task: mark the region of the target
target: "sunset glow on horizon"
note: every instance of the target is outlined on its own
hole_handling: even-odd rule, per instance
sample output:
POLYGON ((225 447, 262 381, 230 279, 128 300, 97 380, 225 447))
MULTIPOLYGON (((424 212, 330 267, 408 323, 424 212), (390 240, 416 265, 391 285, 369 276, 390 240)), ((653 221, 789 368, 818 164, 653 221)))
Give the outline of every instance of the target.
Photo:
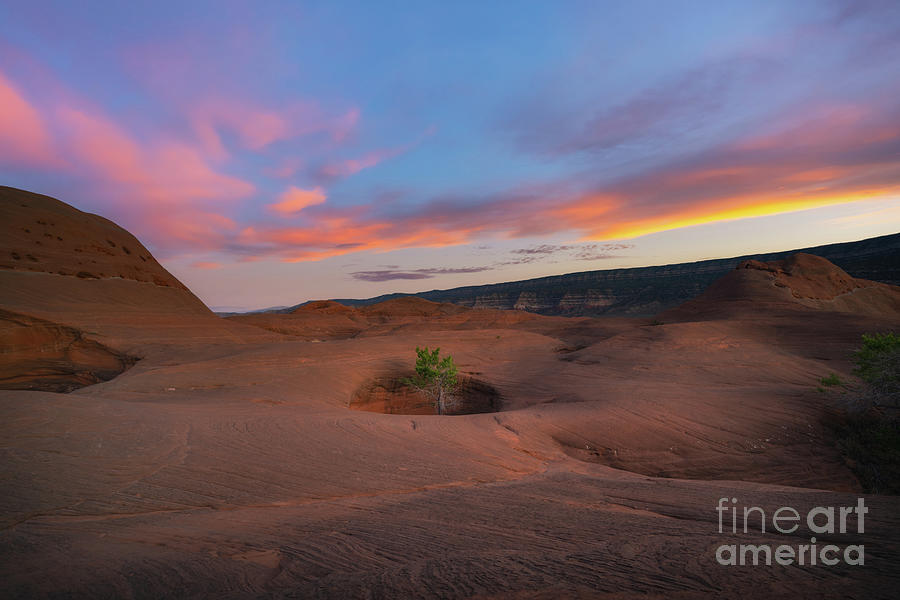
POLYGON ((111 219, 137 235, 160 261, 213 308, 250 309, 320 298, 354 297, 506 281, 574 271, 668 263, 858 239, 900 231, 900 3, 873 1, 670 3, 527 2, 523 3, 263 3, 30 3, 17 0, 0 5, 0 183, 45 194, 111 219))

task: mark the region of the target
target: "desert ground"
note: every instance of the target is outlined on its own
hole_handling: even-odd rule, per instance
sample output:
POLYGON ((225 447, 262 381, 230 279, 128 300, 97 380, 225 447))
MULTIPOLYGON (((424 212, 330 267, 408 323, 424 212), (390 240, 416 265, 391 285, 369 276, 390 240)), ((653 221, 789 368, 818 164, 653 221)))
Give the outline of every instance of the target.
POLYGON ((826 420, 843 402, 840 391, 820 392, 816 382, 832 372, 852 382, 850 355, 863 333, 900 328, 900 288, 854 279, 822 258, 801 254, 780 263, 749 263, 727 275, 698 298, 652 319, 547 317, 516 311, 478 310, 408 298, 357 309, 321 301, 292 313, 218 317, 159 264, 136 238, 111 222, 43 196, 2 187, 0 194, 0 359, 0 574, 0 595, 9 598, 741 598, 891 598, 900 585, 900 501, 896 496, 867 495, 835 446, 826 420), (864 533, 820 534, 818 544, 865 544, 865 565, 718 565, 715 551, 721 544, 809 544, 806 525, 793 534, 718 531, 721 497, 774 512, 777 507, 855 506, 861 496, 868 508, 864 533), (465 379, 492 398, 474 414, 436 415, 385 383, 411 371, 416 346, 437 346, 454 356, 465 379))

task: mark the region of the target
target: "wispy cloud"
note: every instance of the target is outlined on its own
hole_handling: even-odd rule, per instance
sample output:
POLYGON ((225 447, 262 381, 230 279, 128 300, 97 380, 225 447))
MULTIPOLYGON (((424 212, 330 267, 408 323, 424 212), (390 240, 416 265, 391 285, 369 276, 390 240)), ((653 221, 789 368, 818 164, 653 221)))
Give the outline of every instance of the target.
POLYGON ((25 97, 22 91, 0 72, 0 163, 12 164, 21 167, 35 167, 54 168, 60 166, 60 161, 53 148, 50 134, 45 120, 40 113, 25 97))
POLYGON ((249 102, 240 102, 232 99, 208 98, 189 108, 191 122, 195 132, 209 154, 218 157, 227 156, 228 152, 223 141, 223 133, 233 135, 244 149, 259 151, 276 142, 325 132, 334 139, 343 139, 359 120, 359 109, 352 109, 342 114, 327 114, 316 102, 306 101, 296 102, 284 108, 272 108, 254 105, 249 102))
POLYGON ((314 179, 323 183, 330 183, 338 179, 348 177, 358 173, 363 170, 371 168, 383 162, 407 153, 417 147, 427 138, 435 133, 436 128, 432 126, 425 131, 413 142, 399 146, 374 150, 357 157, 328 161, 313 169, 311 174, 314 179))
POLYGON ((439 275, 477 273, 492 270, 494 267, 464 267, 460 268, 427 268, 407 270, 386 269, 354 272, 349 275, 355 279, 370 282, 382 282, 396 280, 416 280, 433 278, 439 275))
POLYGON ((778 67, 763 59, 741 56, 721 59, 671 76, 640 91, 620 104, 599 108, 589 105, 575 112, 541 96, 523 103, 504 116, 503 129, 508 132, 519 149, 547 157, 556 157, 603 152, 621 146, 644 149, 678 140, 680 145, 709 133, 720 125, 715 116, 742 102, 736 91, 758 86, 774 76, 772 71, 778 67))
POLYGON ((529 264, 539 262, 558 262, 568 260, 581 260, 588 261, 621 258, 619 251, 632 248, 633 244, 615 243, 600 244, 596 243, 582 243, 578 244, 558 245, 546 244, 510 250, 512 257, 496 264, 502 265, 509 265, 529 264))
POLYGON ((598 260, 619 257, 616 252, 633 247, 629 244, 578 244, 564 245, 542 244, 540 245, 510 250, 506 259, 495 261, 487 265, 455 268, 427 268, 403 269, 398 265, 385 265, 382 269, 351 272, 351 277, 358 280, 370 282, 381 282, 395 280, 410 280, 429 279, 440 275, 477 273, 491 271, 514 265, 526 264, 552 259, 553 263, 562 260, 598 260))
POLYGON ((510 251, 514 254, 527 255, 529 256, 534 255, 542 256, 540 255, 550 255, 571 250, 573 247, 569 245, 556 245, 542 244, 542 245, 526 248, 517 249, 510 251))
POLYGON ((213 270, 221 268, 222 264, 218 262, 210 261, 196 261, 191 264, 192 267, 199 269, 209 270, 213 270))

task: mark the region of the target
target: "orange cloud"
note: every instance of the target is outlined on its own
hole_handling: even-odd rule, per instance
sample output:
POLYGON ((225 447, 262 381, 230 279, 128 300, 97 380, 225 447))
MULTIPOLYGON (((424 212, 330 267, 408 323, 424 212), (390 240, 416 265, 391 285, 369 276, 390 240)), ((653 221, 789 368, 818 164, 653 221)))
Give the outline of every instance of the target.
POLYGON ((140 227, 166 240, 166 244, 181 248, 188 247, 192 249, 217 250, 229 244, 238 227, 232 219, 216 212, 196 208, 186 204, 146 206, 139 209, 140 227))
POLYGON ((204 261, 197 261, 193 263, 192 262, 191 266, 198 269, 211 270, 218 269, 222 267, 221 263, 216 262, 204 261))
POLYGON ((269 205, 268 208, 272 211, 284 216, 290 216, 300 212, 310 206, 320 204, 325 202, 326 196, 319 186, 311 190, 305 190, 292 185, 288 190, 283 193, 279 198, 279 202, 269 205))
POLYGON ((297 262, 322 259, 362 251, 388 251, 400 248, 419 247, 440 247, 463 244, 469 241, 477 229, 466 231, 441 229, 439 225, 416 227, 409 224, 386 221, 355 222, 348 219, 333 219, 327 224, 317 220, 311 227, 273 228, 262 228, 248 227, 242 230, 238 238, 239 243, 256 250, 257 255, 275 255, 285 262, 297 262))
POLYGON ((623 184, 617 201, 607 205, 608 210, 603 220, 588 217, 595 201, 592 197, 585 197, 567 206, 561 213, 566 217, 578 216, 587 218, 570 222, 571 229, 583 231, 582 240, 627 239, 668 230, 730 220, 758 217, 900 194, 900 163, 884 165, 861 165, 857 168, 841 167, 808 168, 804 165, 778 164, 763 164, 734 170, 731 176, 722 176, 722 170, 714 169, 716 176, 710 176, 703 168, 648 177, 640 183, 623 184))
POLYGON ((277 256, 286 261, 316 260, 357 251, 384 251, 409 247, 436 247, 466 243, 487 235, 516 237, 568 232, 579 234, 583 240, 627 239, 667 230, 722 221, 763 216, 900 194, 900 134, 886 137, 885 117, 873 118, 865 112, 842 112, 832 121, 817 115, 810 120, 765 136, 766 144, 732 144, 689 157, 681 162, 619 180, 580 194, 566 193, 567 185, 520 190, 479 199, 449 198, 379 217, 379 205, 317 212, 305 228, 254 229, 251 235, 243 235, 239 242, 258 255, 277 256))
POLYGON ((800 170, 794 173, 789 174, 782 178, 782 181, 790 183, 826 183, 838 179, 851 173, 851 169, 847 168, 831 167, 824 167, 822 168, 813 168, 805 170, 800 170))
POLYGON ((883 188, 867 190, 859 190, 848 193, 834 193, 825 188, 814 194, 780 197, 776 195, 765 197, 739 197, 718 199, 715 203, 687 207, 683 210, 670 212, 662 211, 656 216, 639 219, 625 219, 595 229, 582 236, 584 240, 628 239, 668 230, 739 219, 766 216, 831 205, 848 203, 900 193, 900 185, 892 188, 883 188))
MULTIPOLYGON (((109 214, 165 250, 204 249, 234 252, 246 260, 270 256, 289 261, 315 260, 360 251, 382 252, 400 248, 445 246, 467 243, 486 236, 511 238, 566 233, 592 240, 629 238, 665 230, 725 220, 761 216, 900 193, 900 113, 892 106, 828 106, 787 116, 787 125, 683 157, 672 163, 613 181, 596 181, 588 168, 568 181, 549 182, 540 187, 524 185, 500 193, 436 198, 429 202, 375 202, 347 208, 327 205, 324 187, 288 187, 265 211, 283 217, 303 215, 303 228, 234 222, 235 206, 255 193, 255 184, 225 172, 230 159, 227 144, 265 153, 275 168, 266 173, 278 177, 292 176, 305 162, 295 155, 279 163, 274 144, 300 135, 317 134, 316 142, 338 142, 352 133, 361 115, 355 109, 336 116, 322 111, 314 102, 273 108, 230 99, 193 104, 183 113, 191 128, 189 138, 154 133, 140 137, 106 112, 70 93, 42 94, 42 103, 32 103, 13 82, 0 75, 0 163, 4 165, 38 165, 57 175, 56 159, 91 194, 105 199, 112 207, 109 214)), ((418 142, 402 147, 377 150, 358 157, 325 164, 318 173, 326 178, 352 175, 408 150, 418 142)), ((201 260, 196 268, 212 268, 201 260)))
POLYGON ((609 194, 590 194, 577 203, 568 203, 556 209, 547 211, 549 217, 562 220, 569 227, 576 227, 578 223, 591 222, 600 219, 609 214, 611 210, 620 205, 621 199, 609 194))

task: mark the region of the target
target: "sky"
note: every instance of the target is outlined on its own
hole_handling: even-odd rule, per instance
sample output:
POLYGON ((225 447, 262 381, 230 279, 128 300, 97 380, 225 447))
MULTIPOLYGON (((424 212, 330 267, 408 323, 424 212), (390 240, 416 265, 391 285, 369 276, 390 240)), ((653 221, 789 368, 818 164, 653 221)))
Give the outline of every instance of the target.
POLYGON ((3 0, 0 4, 0 183, 46 194, 113 220, 136 235, 170 271, 216 310, 247 310, 325 298, 354 298, 498 282, 579 271, 673 263, 854 240, 900 231, 900 1, 795 1, 295 2, 70 2, 3 0))

